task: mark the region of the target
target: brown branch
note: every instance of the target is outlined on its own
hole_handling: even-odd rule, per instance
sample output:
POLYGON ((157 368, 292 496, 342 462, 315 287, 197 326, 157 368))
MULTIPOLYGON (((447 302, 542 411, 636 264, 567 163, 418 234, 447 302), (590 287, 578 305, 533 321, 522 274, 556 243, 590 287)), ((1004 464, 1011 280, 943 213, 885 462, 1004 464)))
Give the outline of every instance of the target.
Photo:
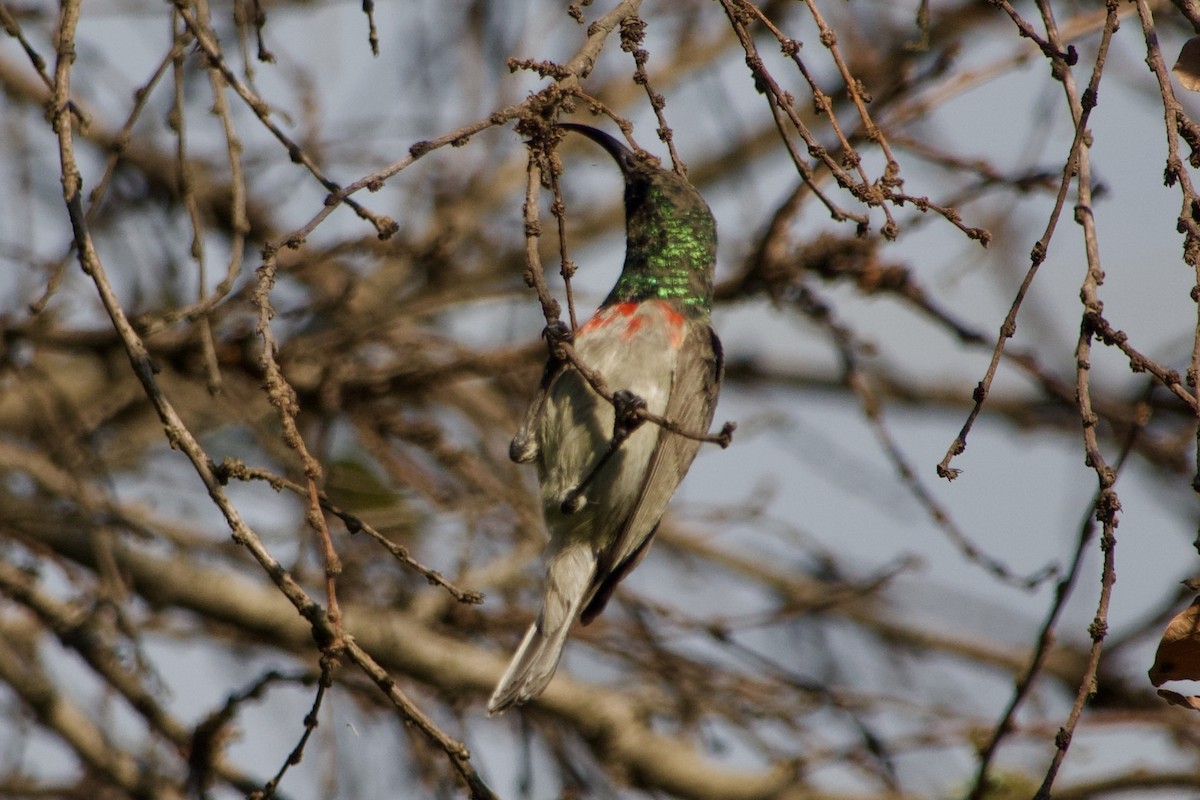
MULTIPOLYGON (((220 71, 226 81, 256 116, 261 124, 283 145, 292 161, 305 167, 329 192, 338 193, 343 188, 327 177, 305 150, 282 130, 271 118, 270 106, 233 72, 227 63, 214 33, 204 20, 182 2, 178 2, 175 7, 200 47, 213 65, 220 71)), ((347 197, 342 200, 363 219, 371 223, 381 238, 389 238, 398 228, 394 220, 389 217, 376 214, 352 199, 347 197)))
MULTIPOLYGON (((303 732, 300 738, 276 773, 260 790, 249 793, 247 800, 269 800, 277 797, 277 789, 288 769, 301 762, 305 748, 318 723, 318 715, 326 693, 332 685, 332 672, 335 664, 333 659, 322 655, 320 675, 316 679, 317 687, 312 704, 303 721, 303 732)), ((243 702, 245 698, 256 696, 269 680, 276 680, 280 677, 278 673, 272 672, 266 675, 248 689, 235 695, 226 705, 227 708, 243 702)), ((311 678, 307 678, 307 682, 311 682, 311 678)))
MULTIPOLYGON (((78 653, 92 671, 125 699, 131 709, 140 715, 149 726, 184 752, 192 741, 192 732, 181 722, 167 712, 137 674, 125 666, 126 656, 105 637, 94 615, 84 613, 80 607, 65 604, 40 589, 30 574, 0 560, 0 592, 31 611, 46 629, 53 632, 62 644, 78 653)), ((231 764, 221 755, 210 761, 210 770, 243 793, 251 791, 259 784, 231 764)), ((20 684, 35 680, 27 665, 21 668, 29 676, 16 682, 20 684)), ((80 729, 76 735, 88 738, 80 729)), ((8 674, 0 664, 0 672, 8 674)), ((19 687, 18 694, 25 694, 19 687)))
POLYGON ((644 88, 650 106, 658 121, 657 136, 666 144, 676 172, 684 178, 688 175, 686 166, 675 149, 673 132, 667 123, 663 112, 666 104, 665 97, 653 89, 646 67, 650 53, 641 46, 644 42, 646 24, 636 13, 621 20, 621 49, 631 54, 635 62, 634 83, 644 88))
MULTIPOLYGON (((1095 619, 1089 629, 1092 642, 1086 669, 1081 677, 1073 705, 1055 740, 1055 753, 1044 779, 1035 796, 1039 800, 1048 799, 1086 701, 1094 693, 1103 642, 1108 630, 1108 610, 1115 579, 1115 531, 1120 502, 1113 487, 1117 478, 1117 469, 1108 465, 1100 451, 1095 429, 1096 417, 1092 409, 1089 379, 1092 330, 1091 318, 1103 311, 1098 292, 1103 276, 1092 208, 1093 194, 1088 141, 1078 149, 1072 159, 1077 167, 1077 193, 1076 220, 1083 229, 1087 268, 1080 294, 1085 310, 1076 352, 1077 376, 1077 398, 1082 423, 1086 461, 1096 473, 1099 486, 1094 505, 1094 517, 1102 526, 1100 545, 1103 556, 1101 587, 1095 619)), ((1081 131, 1086 127, 1087 113, 1094 106, 1111 39, 1118 26, 1115 0, 1107 2, 1108 15, 1089 85, 1082 96, 1078 96, 1073 76, 1067 61, 1058 76, 1064 87, 1067 101, 1081 131)), ((1061 52, 1060 42, 1051 7, 1046 0, 1037 0, 1050 44, 1061 52)))
MULTIPOLYGON (((750 771, 715 765, 685 737, 661 734, 651 727, 651 708, 621 690, 586 684, 560 673, 535 703, 536 708, 579 729, 596 756, 640 786, 698 800, 822 800, 853 800, 850 796, 809 791, 797 782, 793 766, 785 762, 750 771)), ((278 593, 186 556, 164 557, 139 548, 118 546, 113 555, 135 591, 155 604, 189 610, 209 620, 229 624, 259 641, 299 653, 311 652, 313 630, 278 593)), ((465 642, 464 637, 443 633, 399 609, 361 608, 350 602, 346 607, 347 647, 344 655, 374 680, 384 681, 392 702, 403 703, 399 685, 370 666, 372 662, 451 695, 469 693, 482 703, 506 665, 502 656, 465 642)), ((96 554, 74 530, 45 527, 36 531, 39 544, 92 569, 96 554)))
POLYGON ((145 797, 154 800, 183 800, 184 795, 164 777, 145 770, 143 764, 131 754, 111 743, 106 731, 97 726, 81 708, 64 695, 48 674, 30 659, 18 658, 19 647, 0 626, 0 677, 30 709, 43 727, 52 732, 75 753, 87 768, 102 781, 115 787, 131 797, 145 797))
MULTIPOLYGON (((221 121, 230 170, 229 193, 229 255, 224 276, 210 294, 206 289, 202 246, 198 231, 200 220, 198 209, 193 214, 193 229, 197 232, 192 250, 199 266, 198 298, 195 303, 162 313, 157 319, 141 321, 146 336, 152 336, 159 330, 181 320, 200 321, 210 391, 219 390, 219 375, 211 329, 210 311, 228 296, 241 270, 247 237, 252 229, 248 213, 246 182, 242 162, 242 144, 235 130, 231 109, 225 94, 226 84, 221 71, 210 63, 207 70, 213 99, 212 110, 221 121)), ((187 157, 181 138, 178 166, 181 177, 187 182, 181 187, 188 190, 185 199, 195 191, 195 165, 187 157)), ((185 37, 182 31, 177 38, 177 47, 181 46, 185 37)), ((207 14, 207 3, 200 3, 196 6, 207 14)), ((179 120, 183 119, 183 108, 177 104, 179 120)))
MULTIPOLYGON (((94 109, 86 108, 87 127, 76 131, 76 139, 90 143, 106 155, 106 177, 110 168, 124 165, 137 171, 151 189, 174 199, 176 190, 174 156, 159 149, 152 141, 132 135, 132 125, 140 118, 150 91, 162 76, 158 73, 170 66, 169 52, 156 68, 152 77, 135 91, 135 105, 121 127, 115 132, 105 126, 94 109)), ((197 162, 192 170, 197 177, 196 193, 206 214, 218 224, 226 226, 233 220, 234 210, 230 205, 234 187, 209 178, 214 171, 203 162, 197 162)), ((0 58, 0 85, 12 101, 42 108, 51 102, 51 96, 40 82, 32 80, 21 70, 7 60, 0 58)), ((270 209, 261 204, 247 202, 246 216, 251 230, 262 236, 270 236, 275 227, 270 209)), ((107 178, 102 178, 89 196, 88 212, 93 215, 93 206, 103 199, 95 197, 96 189, 106 184, 107 178)), ((72 107, 82 102, 73 99, 72 107)))
MULTIPOLYGON (((980 757, 975 779, 969 795, 970 800, 978 800, 993 790, 988 773, 1002 741, 1014 731, 1017 710, 1030 698, 1036 680, 1044 671, 1055 640, 1055 629, 1068 600, 1076 585, 1087 547, 1095 537, 1095 525, 1103 494, 1096 493, 1089 504, 1079 531, 1071 562, 1062 578, 1056 583, 1054 599, 1038 633, 1034 649, 1026 668, 1018 675, 1013 695, 987 741, 980 750, 980 757)), ((1121 469, 1144 427, 1140 425, 1130 429, 1117 464, 1117 470, 1121 469)))
MULTIPOLYGON (((308 625, 311 634, 323 649, 342 644, 341 620, 335 605, 328 613, 312 600, 304 590, 270 553, 229 500, 222 487, 211 461, 158 385, 154 368, 143 340, 132 327, 112 288, 92 239, 82 207, 82 183, 74 157, 72 120, 66 101, 69 96, 70 68, 74 56, 73 33, 78 17, 78 0, 66 0, 59 35, 59 56, 55 79, 55 100, 52 118, 58 136, 63 178, 63 194, 72 225, 78 259, 84 272, 91 278, 103 305, 124 346, 132 367, 163 424, 168 441, 187 456, 214 502, 225 518, 236 542, 248 550, 308 625)), ((268 388, 278 403, 283 422, 294 421, 294 413, 288 403, 295 400, 283 379, 268 388)), ((309 473, 311 511, 323 523, 315 491, 315 475, 309 473)), ((327 587, 333 600, 331 585, 338 564, 326 560, 327 587)), ((264 269, 260 274, 260 291, 268 291, 274 272, 264 269)), ((418 708, 409 705, 401 707, 413 720, 424 717, 418 708)), ((260 321, 270 320, 270 304, 264 300, 260 305, 260 321)), ((274 347, 268 328, 264 334, 266 348, 274 347)), ((265 367, 275 366, 273 358, 264 358, 265 367)), ((462 759, 451 756, 457 769, 462 759)))
MULTIPOLYGON (((389 550, 396 560, 420 574, 432 585, 440 586, 459 602, 469 604, 481 604, 484 598, 482 593, 474 590, 462 590, 449 581, 439 572, 426 566, 412 557, 407 548, 393 542, 380 532, 357 516, 340 508, 329 500, 323 491, 317 496, 322 508, 342 520, 351 534, 362 532, 389 550)), ((286 489, 302 497, 308 496, 306 487, 263 469, 252 468, 239 461, 227 458, 215 469, 223 481, 229 479, 265 481, 277 490, 286 489)))
POLYGON ((551 327, 561 323, 561 306, 551 293, 547 283, 541 261, 539 243, 542 232, 539 216, 539 201, 542 182, 543 168, 531 146, 527 169, 527 176, 525 198, 523 209, 526 270, 524 276, 526 284, 536 292, 547 326, 551 327))
MULTIPOLYGON (((1103 58, 1099 58, 1092 77, 1092 82, 1083 99, 1072 99, 1070 108, 1075 124, 1075 134, 1062 170, 1059 188, 1053 208, 1042 236, 1034 246, 1030 258, 1030 265, 1001 326, 989 365, 974 393, 974 405, 958 434, 937 466, 938 475, 949 480, 956 478, 961 471, 950 466, 951 460, 965 451, 969 434, 986 400, 1007 342, 1015 335, 1019 311, 1040 266, 1045 259, 1073 178, 1078 170, 1083 151, 1087 145, 1088 122, 1096 101, 1096 91, 1102 71, 1103 58)), ((1054 73, 1061 81, 1070 76, 1069 66, 1058 50, 1052 50, 1054 73)), ((1105 52, 1112 33, 1111 20, 1104 29, 1105 52)))
MULTIPOLYGON (((1181 135, 1193 149, 1189 162, 1195 167, 1200 159, 1200 132, 1191 121, 1177 98, 1160 49, 1151 10, 1145 0, 1139 0, 1136 4, 1147 52, 1147 63, 1155 76, 1163 104, 1167 151, 1164 181, 1168 186, 1179 183, 1182 205, 1176 227, 1184 237, 1183 260, 1192 266, 1196 287, 1200 287, 1200 224, 1197 220, 1195 210, 1200 207, 1200 199, 1179 151, 1179 140, 1181 135)), ((1190 297, 1198 304, 1197 321, 1194 329, 1190 363, 1187 374, 1187 384, 1195 391, 1200 382, 1200 289, 1194 289, 1190 297)), ((1200 32, 1200 5, 1193 0, 1173 0, 1196 29, 1200 32)), ((1200 425, 1196 426, 1195 440, 1193 490, 1200 492, 1200 425)), ((1193 409, 1200 420, 1200 406, 1193 402, 1193 409)))

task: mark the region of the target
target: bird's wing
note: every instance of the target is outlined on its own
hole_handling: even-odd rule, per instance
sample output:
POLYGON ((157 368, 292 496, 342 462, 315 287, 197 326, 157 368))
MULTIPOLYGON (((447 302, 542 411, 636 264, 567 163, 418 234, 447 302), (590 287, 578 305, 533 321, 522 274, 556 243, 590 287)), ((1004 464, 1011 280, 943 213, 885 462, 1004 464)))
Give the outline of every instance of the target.
MULTIPOLYGON (((675 491, 695 456, 700 442, 661 428, 639 494, 612 545, 600 554, 593 592, 581 615, 582 622, 586 624, 602 611, 615 587, 641 560, 648 548, 658 523, 675 491)), ((680 349, 667 405, 663 416, 689 432, 707 433, 714 414, 716 399, 723 372, 723 354, 719 340, 710 325, 688 325, 685 341, 680 349)))
POLYGON ((547 363, 537 393, 526 410, 521 423, 510 444, 509 453, 510 459, 516 463, 528 463, 535 460, 539 452, 538 435, 549 394, 557 378, 563 371, 565 366, 563 362, 552 358, 547 363))

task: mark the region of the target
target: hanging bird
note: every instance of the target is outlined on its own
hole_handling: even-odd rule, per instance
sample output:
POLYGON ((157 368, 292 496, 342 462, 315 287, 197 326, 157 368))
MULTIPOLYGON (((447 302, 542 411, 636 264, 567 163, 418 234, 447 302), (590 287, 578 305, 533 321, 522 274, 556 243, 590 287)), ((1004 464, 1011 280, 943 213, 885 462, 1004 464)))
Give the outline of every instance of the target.
POLYGON ((553 677, 570 627, 577 617, 586 625, 602 611, 616 586, 645 556, 661 516, 696 455, 700 442, 635 418, 638 405, 692 433, 706 433, 712 420, 723 370, 721 345, 709 322, 717 238, 714 218, 702 197, 683 177, 645 160, 610 135, 585 125, 561 124, 562 128, 584 135, 604 148, 617 162, 624 177, 627 239, 624 265, 618 281, 596 313, 573 333, 573 347, 584 365, 599 373, 614 396, 613 404, 598 395, 577 369, 552 357, 539 390, 511 444, 510 455, 518 463, 536 462, 545 521, 550 532, 542 606, 488 702, 489 716, 539 696, 553 677))

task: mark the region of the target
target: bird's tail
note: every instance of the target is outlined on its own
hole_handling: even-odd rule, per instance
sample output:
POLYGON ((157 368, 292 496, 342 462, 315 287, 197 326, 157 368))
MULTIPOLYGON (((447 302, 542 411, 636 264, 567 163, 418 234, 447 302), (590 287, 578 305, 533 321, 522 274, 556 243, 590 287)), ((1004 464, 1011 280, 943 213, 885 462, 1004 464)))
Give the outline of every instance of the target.
POLYGON ((590 590, 596 568, 596 559, 589 546, 568 547, 551 557, 546 569, 545 595, 540 613, 528 630, 487 704, 489 717, 539 696, 552 679, 558 665, 568 632, 590 590))

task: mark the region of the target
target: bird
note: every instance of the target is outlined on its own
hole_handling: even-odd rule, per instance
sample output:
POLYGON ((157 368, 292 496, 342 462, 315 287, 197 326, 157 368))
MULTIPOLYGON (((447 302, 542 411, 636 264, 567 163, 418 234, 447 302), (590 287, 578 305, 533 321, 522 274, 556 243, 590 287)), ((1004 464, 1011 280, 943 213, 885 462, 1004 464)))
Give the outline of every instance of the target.
POLYGON ((536 464, 544 518, 550 537, 546 552, 542 605, 489 700, 489 717, 540 696, 555 674, 570 627, 577 618, 585 625, 601 613, 615 589, 646 554, 668 504, 695 457, 701 441, 644 420, 636 409, 643 408, 694 435, 709 431, 723 375, 723 352, 710 322, 717 243, 716 221, 700 193, 682 176, 659 166, 654 158, 638 154, 606 132, 583 124, 559 123, 560 128, 583 135, 603 148, 617 162, 623 176, 626 225, 625 259, 619 278, 597 311, 575 331, 549 326, 546 333, 570 341, 582 366, 600 375, 612 394, 612 402, 598 394, 581 371, 552 351, 539 388, 509 446, 512 461, 536 464))

